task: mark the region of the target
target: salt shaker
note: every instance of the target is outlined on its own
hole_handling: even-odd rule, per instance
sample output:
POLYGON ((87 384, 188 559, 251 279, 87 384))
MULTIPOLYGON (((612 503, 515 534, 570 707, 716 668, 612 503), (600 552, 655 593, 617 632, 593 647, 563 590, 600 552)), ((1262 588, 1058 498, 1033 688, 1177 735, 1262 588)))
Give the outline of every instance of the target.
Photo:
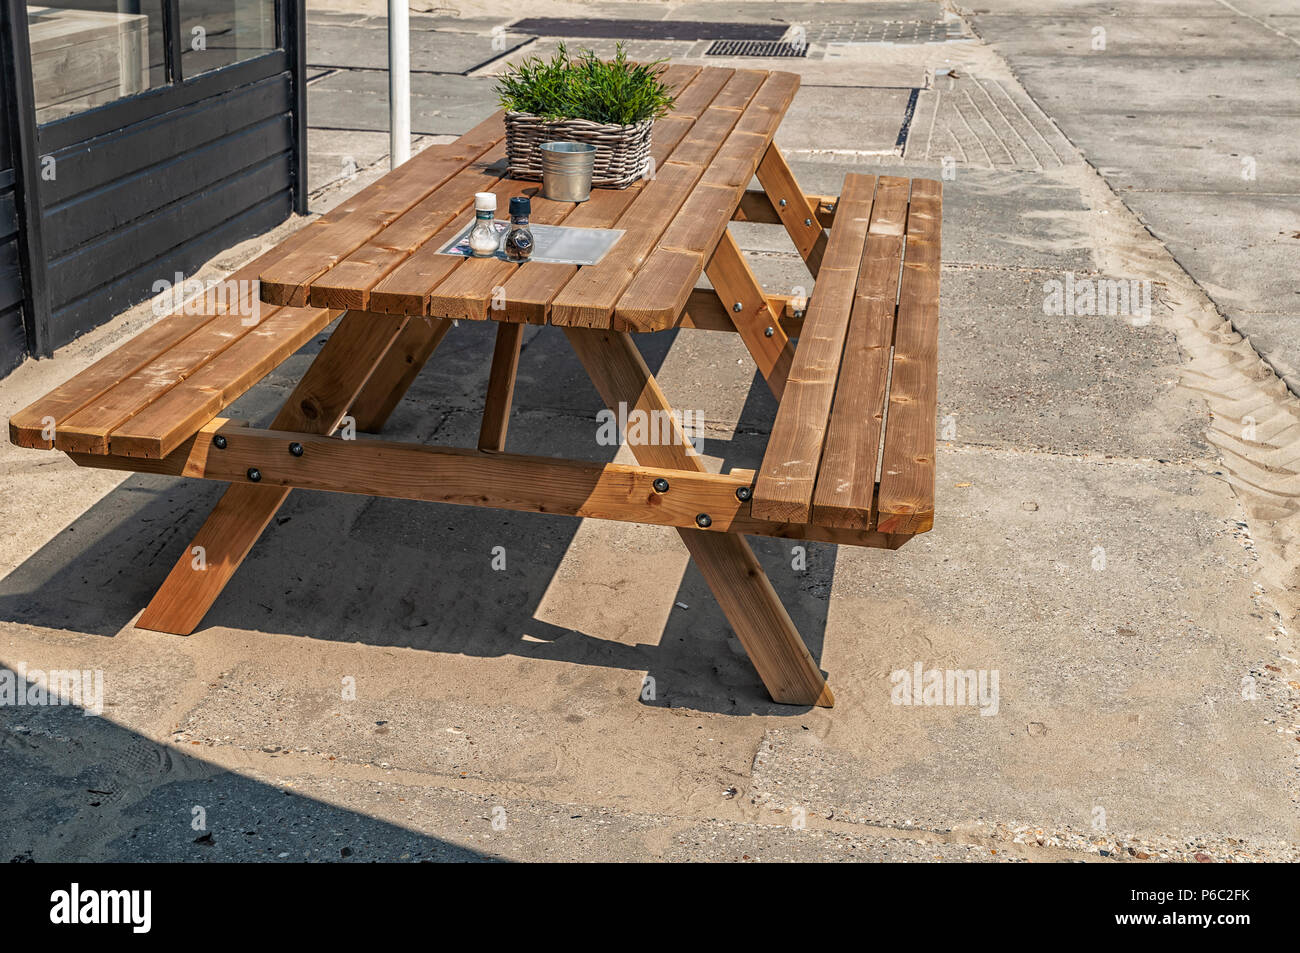
POLYGON ((470 249, 474 257, 493 257, 498 249, 499 241, 494 225, 496 206, 496 194, 488 192, 475 193, 475 223, 468 239, 470 249))

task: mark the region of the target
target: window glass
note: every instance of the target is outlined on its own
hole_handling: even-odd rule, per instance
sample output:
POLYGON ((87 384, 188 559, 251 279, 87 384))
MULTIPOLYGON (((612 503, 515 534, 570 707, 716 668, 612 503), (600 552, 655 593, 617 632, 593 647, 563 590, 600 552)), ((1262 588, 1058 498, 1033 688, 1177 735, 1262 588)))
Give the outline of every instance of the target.
POLYGON ((58 6, 28 4, 27 9, 37 121, 43 123, 89 109, 166 83, 161 6, 160 0, 70 0, 58 6))
POLYGON ((264 54, 276 48, 275 0, 179 0, 181 19, 182 73, 187 79, 202 72, 226 66, 264 54))

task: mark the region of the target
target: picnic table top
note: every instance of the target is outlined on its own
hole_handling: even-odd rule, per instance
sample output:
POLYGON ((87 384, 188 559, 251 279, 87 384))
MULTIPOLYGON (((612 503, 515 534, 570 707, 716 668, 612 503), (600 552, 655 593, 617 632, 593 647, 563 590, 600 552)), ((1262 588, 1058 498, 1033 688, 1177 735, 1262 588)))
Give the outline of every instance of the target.
POLYGON ((623 190, 595 189, 585 203, 557 202, 540 197, 540 182, 505 178, 505 125, 500 112, 447 146, 430 148, 383 178, 385 201, 308 227, 312 234, 289 254, 267 265, 259 275, 262 299, 271 304, 634 331, 658 330, 673 326, 733 216, 799 85, 798 75, 785 72, 673 65, 665 74, 678 93, 673 111, 655 124, 652 142, 654 174, 623 190), (544 262, 512 263, 494 258, 474 260, 438 252, 472 220, 474 192, 494 191, 501 209, 517 194, 532 197, 532 223, 625 230, 617 244, 596 264, 584 266, 544 262))

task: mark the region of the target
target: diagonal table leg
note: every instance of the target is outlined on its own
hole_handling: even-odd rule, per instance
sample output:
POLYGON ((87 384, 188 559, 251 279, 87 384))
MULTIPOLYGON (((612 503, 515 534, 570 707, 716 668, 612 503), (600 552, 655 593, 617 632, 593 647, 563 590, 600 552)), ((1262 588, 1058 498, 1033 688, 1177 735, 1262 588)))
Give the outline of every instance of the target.
POLYGON ((729 231, 725 231, 706 267, 705 273, 778 403, 783 394, 794 354, 794 348, 737 243, 729 231))
POLYGON ((756 175, 777 214, 813 276, 817 276, 825 251, 827 239, 817 215, 817 210, 809 201, 795 179, 793 173, 777 146, 773 143, 768 148, 758 167, 756 175))
MULTIPOLYGON (((834 696, 746 540, 742 536, 679 528, 680 536, 720 605, 773 699, 781 704, 831 706, 834 696)), ((565 333, 605 403, 617 413, 620 403, 647 414, 670 411, 670 406, 627 332, 566 328, 565 333)), ((633 445, 632 449, 641 465, 704 471, 699 457, 686 453, 687 441, 677 424, 673 422, 674 443, 633 445)))
MULTIPOLYGON (((288 488, 237 484, 230 486, 136 623, 139 628, 188 635, 197 627, 290 492, 288 488)), ((407 318, 361 312, 347 312, 271 425, 272 429, 327 434, 333 432, 409 322, 407 318)))
POLYGON ((385 355, 351 408, 351 414, 356 420, 357 430, 368 433, 380 433, 391 414, 452 326, 452 321, 436 317, 412 318, 385 355))

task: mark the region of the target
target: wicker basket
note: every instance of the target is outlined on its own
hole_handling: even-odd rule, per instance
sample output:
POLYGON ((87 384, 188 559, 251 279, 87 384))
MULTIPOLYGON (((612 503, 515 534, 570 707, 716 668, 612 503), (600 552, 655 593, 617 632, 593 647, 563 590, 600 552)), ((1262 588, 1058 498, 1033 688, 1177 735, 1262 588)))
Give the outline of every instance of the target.
POLYGON ((546 120, 529 113, 507 111, 505 119, 509 176, 515 179, 542 180, 542 154, 539 147, 543 142, 562 141, 586 143, 596 146, 592 182, 593 187, 624 189, 649 172, 652 120, 626 125, 603 124, 581 119, 546 120))

